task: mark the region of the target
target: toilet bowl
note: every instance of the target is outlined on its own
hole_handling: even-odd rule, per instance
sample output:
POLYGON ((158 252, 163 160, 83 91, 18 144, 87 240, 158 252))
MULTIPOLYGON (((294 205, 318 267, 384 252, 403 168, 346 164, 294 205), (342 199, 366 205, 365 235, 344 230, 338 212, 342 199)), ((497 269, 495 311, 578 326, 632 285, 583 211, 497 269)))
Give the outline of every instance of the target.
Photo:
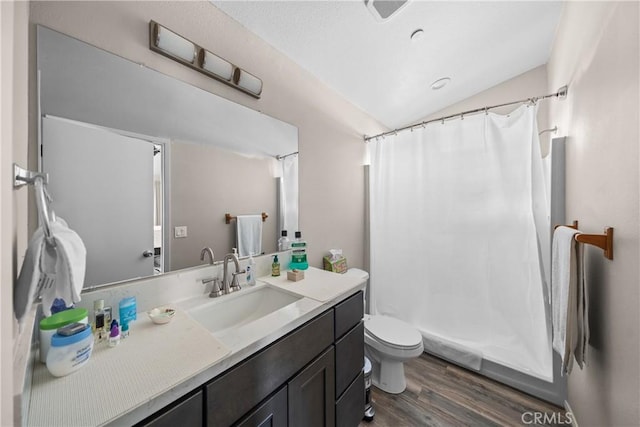
MULTIPOLYGON (((404 371, 404 362, 421 355, 424 349, 421 333, 410 325, 392 317, 383 315, 371 315, 365 314, 364 319, 365 339, 365 355, 372 361, 372 381, 374 385, 385 392, 395 394, 402 393, 406 387, 406 381, 404 371)), ((349 269, 346 274, 359 277, 366 281, 369 273, 358 269, 349 269)))
POLYGON ((424 349, 421 333, 411 326, 397 319, 382 315, 365 315, 365 353, 372 361, 373 366, 372 375, 372 381, 375 386, 388 393, 397 394, 403 392, 407 386, 404 372, 404 362, 421 355, 424 349))

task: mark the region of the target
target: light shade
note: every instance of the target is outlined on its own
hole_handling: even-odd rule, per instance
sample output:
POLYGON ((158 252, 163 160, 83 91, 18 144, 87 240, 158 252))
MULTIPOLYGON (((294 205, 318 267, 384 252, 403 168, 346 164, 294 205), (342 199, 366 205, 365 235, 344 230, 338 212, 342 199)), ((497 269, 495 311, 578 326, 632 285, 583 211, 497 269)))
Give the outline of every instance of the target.
POLYGON ((156 36, 155 43, 156 47, 166 52, 187 62, 192 63, 194 62, 196 49, 194 44, 188 40, 169 30, 156 23, 156 36))
POLYGON ((262 80, 255 76, 241 69, 237 68, 234 73, 234 83, 239 87, 255 95, 260 95, 262 88, 262 80))
POLYGON ((233 70, 234 68, 232 64, 220 57, 206 50, 202 49, 202 58, 200 66, 205 70, 215 75, 228 81, 230 81, 233 76, 233 70))
POLYGON ((256 98, 260 98, 263 86, 262 80, 255 76, 239 68, 232 63, 162 26, 155 21, 149 20, 149 49, 178 62, 220 82, 230 86, 256 98))

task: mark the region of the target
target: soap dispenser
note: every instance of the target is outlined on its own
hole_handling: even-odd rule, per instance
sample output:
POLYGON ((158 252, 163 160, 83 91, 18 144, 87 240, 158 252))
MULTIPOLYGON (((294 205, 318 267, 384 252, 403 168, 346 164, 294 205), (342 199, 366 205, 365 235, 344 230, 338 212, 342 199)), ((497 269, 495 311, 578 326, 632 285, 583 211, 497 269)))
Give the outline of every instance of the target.
POLYGON ((275 255, 273 259, 272 268, 272 276, 276 277, 279 276, 280 276, 280 264, 278 259, 278 255, 275 255))

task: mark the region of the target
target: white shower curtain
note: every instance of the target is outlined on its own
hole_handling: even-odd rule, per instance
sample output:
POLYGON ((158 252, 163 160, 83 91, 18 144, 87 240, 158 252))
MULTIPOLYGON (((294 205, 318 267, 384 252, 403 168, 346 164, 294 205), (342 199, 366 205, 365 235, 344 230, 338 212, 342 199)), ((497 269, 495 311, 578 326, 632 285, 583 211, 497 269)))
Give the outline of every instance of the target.
POLYGON ((279 159, 280 174, 281 178, 279 192, 279 214, 280 212, 279 224, 280 230, 287 230, 289 239, 293 240, 295 231, 299 230, 298 223, 298 154, 293 154, 286 157, 279 159))
POLYGON ((371 313, 388 314, 412 324, 426 336, 439 337, 481 353, 483 357, 545 380, 552 380, 552 356, 546 321, 543 295, 544 281, 539 254, 539 241, 548 244, 548 217, 543 215, 547 225, 541 227, 540 218, 534 221, 534 210, 539 212, 548 206, 545 197, 536 121, 537 106, 521 106, 509 115, 481 114, 447 122, 429 124, 423 129, 402 132, 383 140, 370 142, 371 166, 371 313))

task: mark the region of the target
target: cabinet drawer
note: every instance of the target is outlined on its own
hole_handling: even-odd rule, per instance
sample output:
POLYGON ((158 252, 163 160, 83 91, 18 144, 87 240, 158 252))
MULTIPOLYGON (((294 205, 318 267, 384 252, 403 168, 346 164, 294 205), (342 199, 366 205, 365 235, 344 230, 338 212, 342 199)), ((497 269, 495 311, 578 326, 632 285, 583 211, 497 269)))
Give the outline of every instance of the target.
POLYGON ((356 379, 355 379, 336 403, 336 427, 357 427, 364 415, 365 397, 364 373, 362 371, 356 379))
POLYGON ((363 292, 359 290, 359 292, 340 303, 335 306, 335 339, 339 338, 347 332, 363 318, 363 292))
POLYGON ((364 324, 361 320, 358 325, 336 342, 336 397, 340 396, 353 380, 362 371, 364 363, 364 324))
POLYGON ((137 426, 154 427, 172 427, 178 425, 182 427, 198 427, 203 425, 203 392, 200 391, 190 397, 172 406, 167 410, 158 415, 154 415, 150 418, 138 424, 137 426))
POLYGON ((287 427, 287 406, 287 387, 285 386, 277 393, 244 418, 242 421, 237 424, 237 427, 287 427))
POLYGON ((236 421, 283 384, 297 372, 310 362, 333 342, 333 310, 329 310, 273 344, 235 366, 230 371, 215 379, 206 386, 207 424, 213 426, 228 426, 236 421))

